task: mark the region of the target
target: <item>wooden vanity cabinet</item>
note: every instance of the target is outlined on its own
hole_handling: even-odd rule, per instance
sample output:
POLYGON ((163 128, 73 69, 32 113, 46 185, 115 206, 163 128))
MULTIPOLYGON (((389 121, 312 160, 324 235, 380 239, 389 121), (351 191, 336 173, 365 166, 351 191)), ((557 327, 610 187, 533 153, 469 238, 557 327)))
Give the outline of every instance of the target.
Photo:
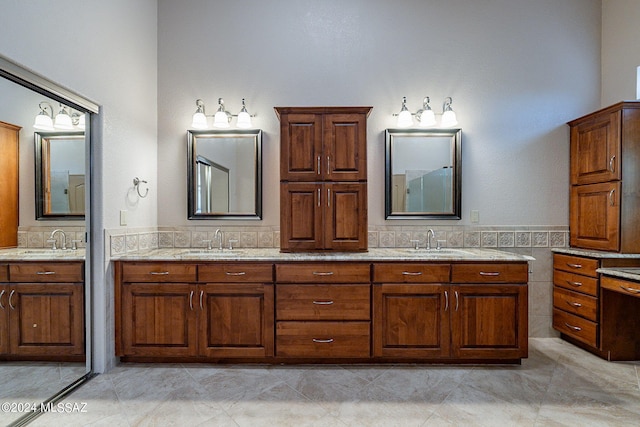
POLYGON ((84 262, 11 262, 0 266, 0 283, 0 299, 0 354, 11 360, 19 360, 24 357, 33 360, 53 361, 57 360, 84 361, 85 348, 84 343, 84 262))
POLYGON ((372 107, 276 107, 281 126, 280 162, 281 248, 283 252, 318 250, 363 251, 367 249, 367 158, 366 119, 372 107))
POLYGON ((273 264, 252 264, 238 263, 206 264, 147 262, 117 262, 116 267, 116 354, 120 356, 153 357, 171 357, 246 358, 273 356, 273 264))
POLYGON ((404 264, 376 263, 374 269, 374 355, 405 358, 441 358, 465 360, 517 360, 528 355, 527 290, 528 271, 526 263, 454 264, 404 264))
POLYGON ((570 122, 570 177, 571 181, 570 200, 570 243, 572 247, 626 253, 640 253, 640 217, 637 213, 640 209, 640 174, 636 173, 640 147, 640 102, 621 102, 570 122))

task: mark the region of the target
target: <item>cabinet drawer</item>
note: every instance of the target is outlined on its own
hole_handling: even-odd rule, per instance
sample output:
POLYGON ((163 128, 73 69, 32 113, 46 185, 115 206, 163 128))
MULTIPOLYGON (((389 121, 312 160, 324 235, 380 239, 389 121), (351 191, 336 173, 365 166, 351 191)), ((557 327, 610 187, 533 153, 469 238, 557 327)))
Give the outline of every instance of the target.
POLYGON ((557 286, 590 295, 596 297, 598 296, 598 279, 590 277, 558 270, 554 270, 554 284, 557 286))
POLYGON ((377 283, 448 283, 450 274, 450 264, 433 264, 411 263, 403 263, 401 264, 374 264, 373 269, 373 281, 377 283))
POLYGON ((8 269, 8 264, 0 264, 0 282, 6 282, 9 280, 8 269))
POLYGON ((603 277, 601 283, 601 288, 621 293, 623 294, 640 298, 640 283, 629 281, 608 277, 603 277))
POLYGON ((554 287, 553 304, 555 308, 569 312, 585 318, 592 321, 597 321, 597 298, 572 291, 557 286, 554 287))
POLYGON ((258 283, 273 282, 273 264, 268 264, 224 263, 222 264, 202 264, 198 266, 198 278, 200 282, 241 282, 246 283, 251 282, 258 283))
POLYGON ((526 283, 528 279, 528 264, 524 263, 520 264, 494 263, 483 263, 479 264, 452 264, 451 283, 526 283))
POLYGON ((553 328, 568 336, 572 337, 593 347, 597 347, 597 323, 585 319, 558 309, 554 308, 553 313, 553 328))
POLYGON ((596 273, 596 269, 599 268, 599 260, 576 256, 559 254, 554 254, 554 269, 588 276, 596 278, 598 277, 598 273, 596 273))
POLYGON ((134 262, 130 263, 123 263, 122 270, 122 278, 123 282, 151 282, 155 283, 162 282, 191 282, 196 280, 196 265, 192 264, 182 264, 171 262, 161 263, 163 262, 134 262))
POLYGON ((295 264, 276 264, 276 281, 282 283, 368 283, 370 280, 370 264, 341 263, 297 263, 295 264))
POLYGON ((340 285, 276 285, 276 319, 281 320, 370 320, 370 285, 340 285))
POLYGON ((319 358, 370 358, 370 322, 278 322, 276 326, 276 355, 282 357, 319 358))
POLYGON ((64 283, 84 282, 84 273, 83 267, 84 263, 80 262, 72 263, 61 263, 46 262, 42 263, 15 263, 9 265, 9 277, 11 282, 44 282, 64 283))

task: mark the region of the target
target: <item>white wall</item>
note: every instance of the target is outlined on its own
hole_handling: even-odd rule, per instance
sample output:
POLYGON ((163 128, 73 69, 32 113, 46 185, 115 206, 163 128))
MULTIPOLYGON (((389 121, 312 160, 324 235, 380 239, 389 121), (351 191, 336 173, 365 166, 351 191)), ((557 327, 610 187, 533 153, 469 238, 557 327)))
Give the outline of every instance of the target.
POLYGON ((495 0, 489 1, 441 0, 302 0, 213 2, 205 0, 159 1, 159 76, 159 187, 159 225, 193 225, 186 218, 186 161, 185 136, 198 97, 204 100, 211 115, 215 111, 217 97, 223 97, 229 110, 236 114, 244 96, 250 112, 258 114, 253 123, 264 130, 264 219, 260 225, 279 225, 279 128, 273 106, 334 105, 373 105, 368 127, 369 225, 384 224, 384 129, 395 125, 392 114, 399 111, 402 96, 407 96, 410 110, 420 109, 423 96, 431 96, 432 106, 439 110, 443 99, 451 95, 463 132, 463 220, 454 224, 469 224, 469 210, 480 210, 481 225, 568 225, 568 130, 565 123, 600 106, 600 0, 495 0))
POLYGON ((34 0, 30 1, 8 0, 3 2, 0 17, 0 53, 18 63, 98 103, 101 107, 99 120, 93 124, 96 137, 91 141, 95 152, 92 178, 96 205, 92 213, 94 235, 93 256, 94 277, 91 283, 94 299, 95 343, 95 370, 100 372, 105 369, 106 355, 113 356, 113 332, 107 319, 112 317, 112 287, 109 274, 105 275, 103 229, 119 226, 119 210, 129 209, 129 224, 136 226, 155 226, 157 221, 157 85, 157 6, 155 0, 112 0, 108 1, 34 0), (148 180, 151 188, 149 197, 133 206, 126 201, 135 175, 148 180))
POLYGON ((640 2, 636 0, 602 0, 602 99, 600 104, 604 107, 625 100, 634 100, 639 96, 636 92, 638 75, 637 71, 640 64, 640 2))

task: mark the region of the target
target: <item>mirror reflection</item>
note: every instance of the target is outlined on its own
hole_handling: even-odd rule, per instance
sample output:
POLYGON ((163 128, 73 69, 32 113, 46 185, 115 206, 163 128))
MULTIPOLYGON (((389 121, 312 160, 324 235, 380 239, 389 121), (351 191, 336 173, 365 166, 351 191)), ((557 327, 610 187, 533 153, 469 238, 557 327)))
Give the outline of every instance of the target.
POLYGON ((386 145, 386 170, 385 179, 386 183, 385 200, 387 219, 418 219, 423 218, 460 219, 461 189, 461 131, 457 129, 430 130, 414 129, 387 129, 385 133, 386 145))
POLYGON ((261 219, 262 212, 261 203, 261 130, 237 130, 221 131, 210 130, 206 131, 188 131, 188 219, 261 219))
POLYGON ((36 218, 40 220, 45 219, 83 219, 85 210, 85 171, 84 162, 85 158, 84 139, 84 132, 55 133, 35 132, 36 180, 36 218))

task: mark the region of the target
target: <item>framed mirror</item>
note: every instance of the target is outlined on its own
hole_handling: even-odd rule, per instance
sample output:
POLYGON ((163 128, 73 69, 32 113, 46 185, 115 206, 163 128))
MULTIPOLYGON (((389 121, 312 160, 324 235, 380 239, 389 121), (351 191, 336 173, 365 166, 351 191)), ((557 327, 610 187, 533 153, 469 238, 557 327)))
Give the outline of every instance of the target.
POLYGON ((386 149, 385 184, 385 219, 461 219, 461 129, 387 129, 385 133, 386 149))
POLYGON ((62 219, 67 220, 84 220, 85 208, 85 139, 84 132, 70 132, 66 133, 52 132, 34 132, 35 150, 35 171, 36 175, 35 194, 36 220, 62 219))
POLYGON ((262 132, 258 129, 251 130, 232 130, 218 131, 214 130, 188 131, 187 145, 188 153, 187 183, 188 187, 188 219, 262 219, 262 162, 261 158, 262 132))

